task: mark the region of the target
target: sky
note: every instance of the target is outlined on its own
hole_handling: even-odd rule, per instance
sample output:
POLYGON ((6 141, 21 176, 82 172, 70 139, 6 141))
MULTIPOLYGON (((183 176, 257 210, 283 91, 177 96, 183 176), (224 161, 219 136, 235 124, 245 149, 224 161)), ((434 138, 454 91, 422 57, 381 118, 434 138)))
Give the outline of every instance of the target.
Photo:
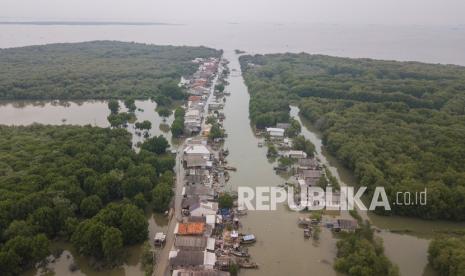
POLYGON ((0 0, 0 20, 88 20, 111 21, 143 21, 173 23, 179 23, 199 21, 248 22, 271 22, 280 23, 299 22, 322 23, 408 25, 460 25, 465 24, 465 0, 0 0))

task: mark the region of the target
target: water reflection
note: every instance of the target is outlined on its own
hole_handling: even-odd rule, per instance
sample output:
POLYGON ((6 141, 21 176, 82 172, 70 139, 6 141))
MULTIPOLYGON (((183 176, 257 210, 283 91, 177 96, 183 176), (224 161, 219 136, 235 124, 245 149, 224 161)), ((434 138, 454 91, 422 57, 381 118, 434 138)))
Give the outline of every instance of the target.
MULTIPOLYGON (((102 100, 70 101, 63 101, 55 100, 53 101, 0 101, 0 124, 9 125, 29 125, 35 123, 53 125, 89 125, 101 127, 110 127, 107 117, 110 113, 107 105, 108 101, 102 100)), ((164 135, 174 148, 180 143, 173 139, 169 128, 174 119, 173 113, 165 119, 159 116, 155 110, 157 106, 156 102, 149 100, 136 100, 135 103, 137 107, 135 114, 139 122, 146 120, 152 122, 152 127, 149 133, 151 137, 158 135, 164 135)), ((128 125, 127 129, 133 136, 133 145, 145 141, 143 135, 136 135, 136 131, 134 122, 128 125)), ((121 111, 123 112, 127 111, 122 101, 120 101, 121 111)))

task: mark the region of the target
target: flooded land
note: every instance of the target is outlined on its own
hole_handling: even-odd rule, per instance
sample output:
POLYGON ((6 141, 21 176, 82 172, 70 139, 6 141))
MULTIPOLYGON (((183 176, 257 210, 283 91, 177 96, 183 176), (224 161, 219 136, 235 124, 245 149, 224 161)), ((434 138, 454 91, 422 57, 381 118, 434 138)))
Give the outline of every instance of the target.
MULTIPOLYGON (((240 186, 256 187, 263 186, 279 187, 288 179, 276 174, 273 169, 275 165, 266 158, 267 148, 257 146, 263 139, 255 136, 249 118, 249 95, 240 71, 238 56, 232 49, 240 48, 253 52, 270 52, 303 51, 343 56, 425 61, 430 62, 465 64, 465 55, 462 48, 449 45, 464 45, 465 28, 453 29, 422 28, 413 26, 399 30, 394 27, 383 26, 384 33, 370 26, 354 27, 350 33, 346 27, 335 25, 314 26, 310 27, 297 24, 289 26, 266 24, 249 28, 243 25, 213 26, 205 26, 212 32, 199 31, 199 26, 192 25, 180 26, 101 26, 97 27, 61 26, 0 26, 0 48, 57 42, 67 42, 108 39, 164 44, 191 45, 203 44, 225 50, 224 57, 230 61, 231 74, 225 91, 231 93, 226 102, 224 112, 226 118, 224 125, 228 135, 224 145, 230 152, 228 159, 230 165, 237 168, 237 172, 232 172, 228 188, 232 192, 240 186), (443 32, 443 40, 432 39, 438 32, 443 32), (263 40, 259 34, 272 33, 263 40), (381 47, 386 43, 397 47, 381 47), (423 49, 417 50, 419 45, 424 45, 423 49)), ((250 211, 241 220, 244 232, 254 233, 257 237, 257 242, 249 251, 259 265, 259 269, 241 271, 241 275, 255 275, 259 276, 274 275, 338 275, 333 266, 336 255, 336 239, 331 231, 323 227, 319 241, 305 240, 296 222, 302 214, 290 210, 284 205, 279 205, 277 211, 250 211)), ((361 212, 362 217, 369 220, 376 230, 376 235, 383 239, 386 256, 399 267, 401 275, 437 275, 428 267, 427 252, 428 244, 436 231, 458 229, 463 229, 465 224, 439 221, 430 221, 401 217, 386 217, 361 212)), ((67 124, 109 127, 107 117, 110 113, 106 101, 16 101, 0 102, 0 125, 28 125, 33 123, 59 125, 67 124)), ((69 266, 75 260, 81 269, 71 275, 104 275, 145 275, 139 263, 141 246, 130 247, 127 251, 129 257, 123 266, 117 269, 97 272, 91 269, 88 258, 75 257, 72 245, 56 242, 52 247, 64 249, 64 253, 51 266, 57 275, 67 275, 69 266)), ((311 124, 300 117, 298 107, 291 106, 291 115, 301 122, 303 135, 316 146, 316 156, 330 171, 342 185, 357 186, 355 179, 323 146, 320 134, 311 124)), ((136 101, 138 121, 148 120, 152 122, 151 136, 163 134, 175 149, 181 142, 172 139, 170 130, 165 127, 174 121, 173 114, 165 120, 157 114, 155 101, 136 101)), ((155 233, 168 231, 168 219, 161 215, 147 214, 149 225, 149 240, 153 239, 155 233)), ((133 134, 133 143, 141 142, 144 138, 136 135, 133 124, 129 124, 128 130, 133 134)), ((30 271, 27 275, 34 275, 35 271, 30 271)))

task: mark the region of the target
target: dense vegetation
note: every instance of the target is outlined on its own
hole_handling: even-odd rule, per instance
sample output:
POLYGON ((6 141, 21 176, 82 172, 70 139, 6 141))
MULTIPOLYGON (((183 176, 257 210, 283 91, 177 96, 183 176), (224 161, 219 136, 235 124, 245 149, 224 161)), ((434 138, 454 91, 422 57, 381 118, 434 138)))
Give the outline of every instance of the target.
POLYGON ((101 99, 116 98, 125 99, 129 97, 134 98, 152 98, 162 101, 169 101, 183 97, 177 84, 181 76, 192 75, 197 69, 198 65, 191 62, 194 58, 203 57, 219 56, 222 52, 203 47, 189 47, 157 46, 144 44, 107 41, 95 41, 80 43, 60 44, 4 49, 0 49, 0 99, 101 99))
POLYGON ((385 276, 394 276, 399 275, 398 268, 391 263, 384 254, 384 250, 382 242, 379 238, 374 237, 373 232, 369 224, 364 224, 362 228, 354 233, 344 233, 342 238, 337 243, 337 247, 338 251, 335 266, 336 270, 344 273, 350 276, 370 276, 374 275, 385 276))
POLYGON ((445 276, 454 276, 465 275, 465 236, 457 237, 447 237, 438 237, 432 241, 429 247, 429 261, 433 268, 439 271, 440 275, 445 276))
POLYGON ((428 188, 427 206, 409 206, 391 205, 394 213, 431 219, 465 220, 465 134, 465 68, 451 65, 435 65, 412 62, 378 61, 366 59, 352 59, 303 54, 285 54, 281 55, 245 56, 240 59, 251 97, 250 107, 252 120, 258 127, 269 126, 288 118, 289 103, 298 102, 301 114, 322 131, 325 145, 346 167, 353 171, 360 184, 367 187, 385 186, 391 203, 395 201, 397 191, 421 191, 428 188))
POLYGON ((175 118, 170 128, 173 136, 177 138, 183 135, 184 131, 184 121, 185 111, 183 108, 179 107, 175 110, 174 117, 175 118))
POLYGON ((49 240, 58 239, 70 240, 81 254, 91 256, 103 263, 114 265, 121 258, 124 246, 145 241, 147 237, 147 220, 143 211, 150 206, 159 211, 167 207, 165 202, 160 209, 159 197, 171 198, 172 191, 174 158, 165 153, 168 144, 159 137, 155 137, 137 153, 132 149, 130 133, 123 129, 107 129, 91 127, 33 125, 26 127, 12 127, 0 126, 0 275, 15 275, 30 267, 48 255, 49 240))

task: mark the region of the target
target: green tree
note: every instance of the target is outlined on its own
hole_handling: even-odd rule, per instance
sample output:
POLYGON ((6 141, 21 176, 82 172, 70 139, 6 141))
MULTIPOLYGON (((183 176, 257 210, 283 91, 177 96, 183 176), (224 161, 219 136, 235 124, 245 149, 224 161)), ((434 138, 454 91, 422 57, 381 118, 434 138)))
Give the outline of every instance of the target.
POLYGON ((108 103, 108 107, 110 110, 112 115, 113 114, 117 114, 119 112, 120 106, 118 101, 116 100, 109 100, 108 103))
POLYGON ((430 243, 428 251, 428 256, 429 262, 434 269, 441 275, 448 276, 457 276, 465 274, 465 254, 464 256, 465 248, 465 236, 457 237, 453 237, 441 236, 436 238, 430 243))
POLYGON ((52 208, 48 207, 41 207, 32 213, 29 219, 34 228, 35 226, 39 232, 45 233, 48 237, 52 237, 55 236, 57 230, 57 224, 59 223, 57 220, 55 212, 52 208))
POLYGON ((134 112, 137 108, 135 104, 135 100, 132 98, 128 98, 124 100, 124 103, 129 112, 134 112))
POLYGON ((144 269, 145 275, 148 276, 153 274, 154 262, 154 255, 152 251, 152 247, 150 246, 149 242, 145 241, 143 245, 143 248, 141 256, 141 262, 142 266, 144 269))
POLYGON ((272 144, 270 143, 268 144, 267 157, 275 157, 278 153, 276 147, 272 144))
POLYGON ((132 202, 132 203, 140 209, 144 211, 145 211, 146 207, 147 209, 148 204, 146 200, 144 195, 141 193, 139 193, 133 197, 132 202))
POLYGON ((145 120, 141 122, 136 122, 135 125, 136 128, 142 130, 150 130, 152 126, 151 122, 147 120, 145 120))
POLYGON ((122 253, 123 245, 123 239, 121 231, 119 229, 112 227, 108 227, 104 233, 102 239, 102 246, 103 252, 105 259, 109 262, 117 262, 120 258, 122 253))
POLYGON ((224 92, 225 88, 224 84, 220 84, 222 83, 215 85, 215 90, 219 91, 220 93, 224 92))
POLYGON ((294 151, 295 150, 299 150, 303 151, 310 157, 314 156, 315 148, 315 147, 311 141, 307 140, 304 136, 300 135, 296 137, 295 137, 292 142, 294 151))
POLYGON ((171 127, 171 132, 174 137, 180 137, 184 132, 184 119, 180 120, 179 119, 175 119, 172 124, 171 127))
POLYGON ((224 131, 217 122, 216 124, 213 124, 209 134, 209 139, 213 140, 214 139, 219 138, 223 138, 225 136, 224 131))
POLYGON ((81 201, 80 207, 80 211, 83 216, 87 218, 91 218, 99 212, 103 205, 101 199, 96 195, 92 195, 85 198, 81 201))
POLYGON ((159 212, 163 212, 167 210, 169 206, 172 197, 174 193, 170 185, 165 183, 160 183, 153 189, 152 194, 152 202, 154 211, 159 212))
POLYGON ((159 85, 159 89, 162 94, 163 95, 170 98, 174 100, 180 100, 184 99, 186 95, 184 91, 176 82, 172 81, 165 81, 159 85))
POLYGON ((290 127, 285 131, 287 136, 292 138, 295 137, 300 134, 301 130, 301 126, 299 122, 296 120, 292 118, 290 120, 290 127))
POLYGON ((79 224, 77 228, 73 234, 71 240, 74 246, 80 254, 91 256, 102 259, 104 255, 101 242, 104 234, 107 228, 104 224, 96 220, 93 219, 89 220, 85 220, 79 224))
POLYGON ((122 214, 121 221, 121 225, 120 229, 123 235, 124 240, 125 244, 134 244, 146 240, 148 235, 148 223, 145 217, 143 212, 135 206, 131 204, 127 204, 124 209, 122 214))
POLYGON ((168 142, 164 136, 160 135, 161 136, 156 136, 148 139, 142 144, 141 148, 150 152, 152 152, 158 154, 164 154, 169 146, 168 142))
POLYGON ((173 137, 179 137, 183 134, 184 130, 184 119, 185 111, 183 108, 179 107, 177 108, 176 108, 174 116, 175 118, 171 126, 171 130, 173 137))
POLYGON ((160 114, 158 115, 165 118, 168 117, 172 114, 172 112, 169 108, 165 107, 158 107, 157 109, 157 113, 160 114))
POLYGON ((233 206, 233 201, 234 201, 231 195, 227 193, 224 193, 220 195, 218 199, 219 207, 222 208, 232 208, 233 206))

